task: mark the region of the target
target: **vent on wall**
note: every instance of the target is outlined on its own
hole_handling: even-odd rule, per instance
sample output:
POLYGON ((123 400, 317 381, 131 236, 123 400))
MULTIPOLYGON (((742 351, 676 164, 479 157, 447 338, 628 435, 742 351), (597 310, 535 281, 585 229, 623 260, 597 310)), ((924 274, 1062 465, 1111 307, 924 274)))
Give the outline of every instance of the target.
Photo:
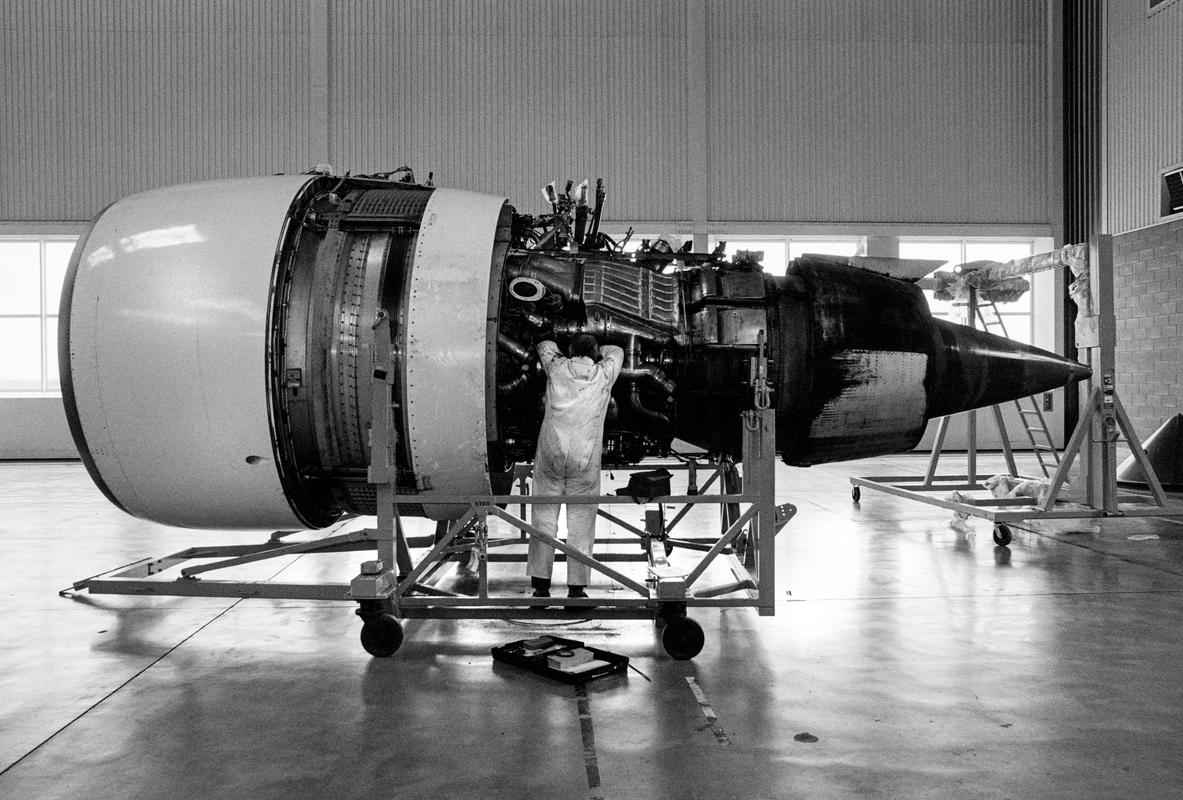
POLYGON ((1161 201, 1160 216, 1166 216, 1183 212, 1183 167, 1169 169, 1161 175, 1161 201))

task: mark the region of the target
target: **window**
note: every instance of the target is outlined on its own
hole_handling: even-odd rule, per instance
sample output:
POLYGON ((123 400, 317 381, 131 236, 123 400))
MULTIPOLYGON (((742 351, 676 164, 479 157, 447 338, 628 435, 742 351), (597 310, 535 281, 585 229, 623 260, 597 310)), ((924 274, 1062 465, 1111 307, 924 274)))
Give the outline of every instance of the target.
POLYGON ((829 255, 852 256, 861 254, 864 246, 863 237, 818 237, 796 236, 765 237, 759 238, 751 237, 718 235, 710 238, 710 248, 714 248, 720 241, 727 242, 724 252, 729 258, 741 250, 760 251, 764 253, 763 265, 766 272, 783 275, 790 261, 808 253, 829 255))
POLYGON ((788 261, 788 246, 785 238, 771 239, 745 239, 741 237, 730 238, 722 236, 710 239, 709 250, 713 250, 721 241, 726 243, 724 254, 729 259, 733 257, 740 251, 752 251, 763 252, 763 258, 761 262, 766 272, 779 275, 783 275, 787 267, 788 261))
POLYGON ((682 245, 684 238, 680 236, 669 234, 641 234, 634 232, 625 240, 625 233, 612 236, 619 245, 623 245, 623 252, 628 253, 636 252, 647 242, 651 246, 659 240, 664 240, 670 245, 672 249, 676 250, 682 245))
MULTIPOLYGON (((1034 240, 948 239, 920 239, 900 238, 899 243, 900 258, 931 259, 946 262, 939 270, 950 271, 957 265, 982 260, 1003 262, 1034 255, 1034 240)), ((1033 311, 1035 304, 1034 282, 1031 290, 1014 303, 1000 303, 997 307, 1005 328, 1006 335, 1015 340, 1030 344, 1034 337, 1033 311)), ((965 324, 965 307, 954 302, 935 300, 932 290, 926 290, 925 294, 934 317, 940 317, 965 324)), ((978 321, 976 327, 982 327, 978 321)), ((1002 333, 992 329, 993 333, 1002 333)))
POLYGON ((6 236, 0 236, 0 335, 0 394, 23 393, 54 393, 60 391, 57 351, 58 308, 63 281, 77 237, 57 236, 6 236))
POLYGON ((1160 187, 1160 216, 1164 217, 1183 212, 1183 165, 1164 171, 1161 176, 1160 187))
POLYGON ((806 254, 849 256, 861 255, 864 249, 863 240, 859 238, 831 239, 818 239, 802 237, 790 237, 788 243, 789 257, 790 261, 806 254))

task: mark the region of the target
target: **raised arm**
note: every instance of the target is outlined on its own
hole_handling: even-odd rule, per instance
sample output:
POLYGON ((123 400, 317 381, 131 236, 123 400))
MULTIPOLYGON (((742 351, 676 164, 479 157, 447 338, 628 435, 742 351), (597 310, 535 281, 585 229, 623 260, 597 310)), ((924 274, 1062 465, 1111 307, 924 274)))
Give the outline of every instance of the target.
POLYGON ((537 345, 536 350, 544 372, 549 375, 551 368, 564 358, 559 348, 555 342, 548 340, 544 340, 537 345))
POLYGON ((624 351, 619 346, 611 345, 605 345, 600 348, 601 359, 600 363, 604 368, 611 382, 615 382, 620 372, 623 363, 624 351))

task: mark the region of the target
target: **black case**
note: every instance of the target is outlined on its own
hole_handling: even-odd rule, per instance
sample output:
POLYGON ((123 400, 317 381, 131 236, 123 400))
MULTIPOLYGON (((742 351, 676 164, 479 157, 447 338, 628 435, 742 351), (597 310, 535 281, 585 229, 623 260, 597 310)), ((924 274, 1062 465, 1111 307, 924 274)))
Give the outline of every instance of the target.
POLYGON ((637 503, 650 501, 657 497, 670 495, 672 473, 663 468, 654 470, 632 473, 626 488, 617 490, 616 495, 628 495, 637 503))
POLYGON ((569 684, 579 684, 608 675, 626 672, 628 665, 628 657, 591 647, 587 647, 580 641, 547 635, 528 639, 520 640, 492 648, 491 652, 494 660, 522 668, 543 676, 569 684), (584 648, 590 651, 595 659, 608 662, 580 673, 570 673, 550 667, 547 662, 550 654, 558 650, 565 650, 574 648, 584 648), (546 645, 542 648, 544 652, 528 655, 527 653, 540 648, 530 648, 529 644, 544 639, 550 640, 551 644, 546 645))

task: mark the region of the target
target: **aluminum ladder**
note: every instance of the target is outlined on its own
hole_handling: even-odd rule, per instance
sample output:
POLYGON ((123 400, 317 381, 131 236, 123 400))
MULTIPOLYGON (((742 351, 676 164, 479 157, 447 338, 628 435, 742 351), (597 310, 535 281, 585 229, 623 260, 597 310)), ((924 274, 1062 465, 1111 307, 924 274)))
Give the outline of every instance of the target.
MULTIPOLYGON (((1014 400, 1013 402, 1044 477, 1049 479, 1060 463, 1060 457, 1053 440, 1045 417, 1041 408, 1038 394, 1014 400)), ((976 305, 977 315, 983 330, 1006 338, 1010 338, 996 303, 979 301, 976 305)))

